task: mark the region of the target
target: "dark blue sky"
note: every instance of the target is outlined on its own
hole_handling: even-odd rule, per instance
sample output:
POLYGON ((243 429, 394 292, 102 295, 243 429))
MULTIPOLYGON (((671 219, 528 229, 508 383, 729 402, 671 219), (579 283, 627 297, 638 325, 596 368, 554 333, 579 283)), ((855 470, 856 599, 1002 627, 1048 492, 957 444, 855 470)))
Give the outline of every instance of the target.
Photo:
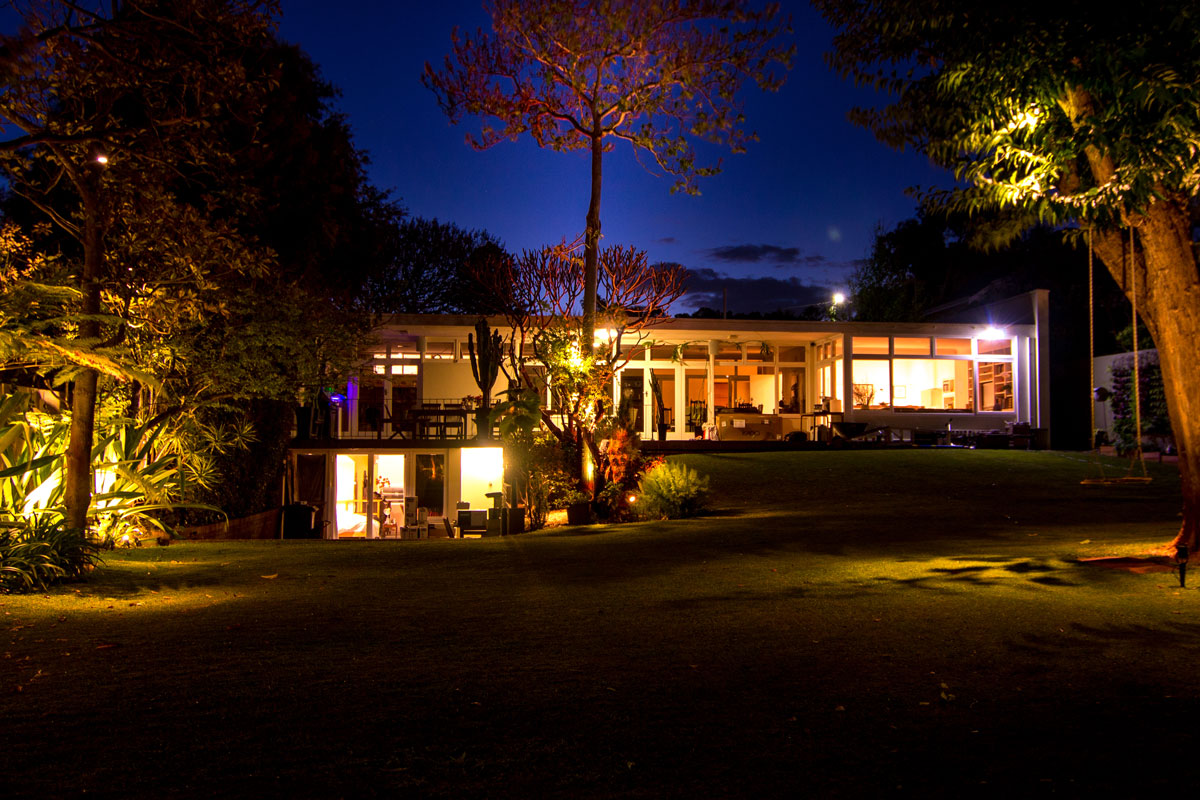
MULTIPOLYGON (((777 93, 745 92, 746 119, 761 139, 740 156, 724 153, 722 174, 701 181, 701 197, 669 193, 672 180, 646 172, 625 145, 606 155, 601 216, 605 244, 631 244, 647 250, 652 261, 678 261, 694 272, 691 291, 675 310, 721 304, 721 287, 729 289, 730 310, 768 310, 821 300, 844 286, 855 261, 866 255, 876 225, 890 226, 912 215, 916 204, 903 192, 909 186, 948 182, 950 176, 915 154, 891 151, 845 119, 852 104, 878 102, 871 90, 857 90, 831 73, 822 60, 833 32, 805 2, 783 2, 792 18, 798 52, 784 89, 777 93)), ((588 196, 588 160, 584 153, 564 154, 538 148, 529 137, 477 153, 463 141, 471 122, 452 127, 419 79, 426 61, 440 64, 450 47, 452 29, 488 26, 480 0, 442 0, 430 3, 344 0, 335 9, 325 0, 284 0, 281 36, 302 46, 343 93, 340 105, 355 132, 357 144, 370 154, 373 183, 394 193, 414 215, 452 221, 463 227, 487 229, 513 251, 555 242, 582 232, 588 196)))

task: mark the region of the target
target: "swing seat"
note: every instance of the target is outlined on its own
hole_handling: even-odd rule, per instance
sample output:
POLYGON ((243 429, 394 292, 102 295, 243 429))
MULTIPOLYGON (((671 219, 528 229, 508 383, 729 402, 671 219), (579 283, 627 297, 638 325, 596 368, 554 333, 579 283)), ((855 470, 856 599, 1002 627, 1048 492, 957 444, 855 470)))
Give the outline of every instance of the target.
POLYGON ((1134 476, 1122 476, 1124 477, 1102 478, 1088 478, 1081 481, 1081 485, 1120 485, 1124 484, 1143 485, 1151 482, 1152 478, 1148 477, 1134 476))

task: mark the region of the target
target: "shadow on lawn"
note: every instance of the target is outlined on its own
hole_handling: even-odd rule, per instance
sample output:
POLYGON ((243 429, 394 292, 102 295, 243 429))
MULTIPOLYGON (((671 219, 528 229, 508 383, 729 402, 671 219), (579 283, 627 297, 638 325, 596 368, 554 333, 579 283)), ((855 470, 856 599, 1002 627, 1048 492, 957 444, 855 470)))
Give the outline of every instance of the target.
POLYGON ((1007 646, 1012 652, 1025 656, 1033 656, 1039 659, 1049 659, 1069 653, 1071 657, 1102 656, 1111 648, 1133 646, 1138 650, 1150 651, 1181 648, 1191 651, 1200 651, 1200 623, 1174 622, 1160 625, 1140 624, 1112 624, 1099 626, 1073 623, 1054 634, 1027 634, 1007 646))

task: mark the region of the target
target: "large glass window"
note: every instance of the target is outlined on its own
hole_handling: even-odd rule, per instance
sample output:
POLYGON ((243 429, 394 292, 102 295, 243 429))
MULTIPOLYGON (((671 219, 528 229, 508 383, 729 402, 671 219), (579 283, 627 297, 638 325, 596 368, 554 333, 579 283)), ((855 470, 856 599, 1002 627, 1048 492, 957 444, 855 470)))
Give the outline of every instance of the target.
POLYGON ((970 410, 972 406, 972 389, 971 362, 963 360, 906 359, 896 358, 893 367, 893 385, 896 407, 908 410, 946 410, 951 409, 970 410))
POLYGON ((857 409, 879 409, 888 407, 891 403, 890 378, 890 362, 886 360, 853 360, 852 365, 853 407, 857 409))
POLYGON ((804 367, 792 368, 786 367, 780 369, 782 390, 779 407, 780 413, 803 413, 807 410, 806 405, 806 372, 804 367))
POLYGON ((654 369, 651 373, 651 383, 653 423, 656 430, 665 425, 669 429, 673 429, 675 422, 675 371, 671 369, 654 369))
POLYGON ((979 362, 979 373, 980 411, 1012 411, 1014 407, 1012 372, 1012 364, 1007 362, 979 362))
POLYGON ((685 374, 685 397, 687 404, 687 426, 694 433, 698 433, 707 420, 707 371, 703 369, 686 369, 685 374))

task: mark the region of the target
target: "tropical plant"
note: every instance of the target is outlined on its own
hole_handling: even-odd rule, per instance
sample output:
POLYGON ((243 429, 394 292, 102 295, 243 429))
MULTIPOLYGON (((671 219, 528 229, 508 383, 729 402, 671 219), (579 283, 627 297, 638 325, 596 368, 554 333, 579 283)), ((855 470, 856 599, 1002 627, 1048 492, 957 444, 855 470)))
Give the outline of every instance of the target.
POLYGON ((0 528, 0 593, 40 591, 59 581, 81 578, 99 562, 100 544, 84 535, 82 531, 69 529, 60 513, 35 512, 28 519, 28 524, 20 528, 0 528))
MULTIPOLYGON (((161 417, 146 423, 121 418, 104 423, 91 453, 95 488, 87 514, 88 525, 83 534, 104 546, 150 529, 171 535, 171 526, 163 520, 164 514, 180 508, 188 473, 198 480, 204 477, 187 465, 187 458, 159 440, 168 428, 168 419, 161 417)), ((64 416, 56 417, 30 410, 30 394, 19 391, 0 400, 0 527, 22 535, 65 516, 64 455, 69 437, 70 419, 64 416)), ((195 508, 221 513, 218 508, 193 504, 195 508)))
POLYGON ((655 519, 667 519, 694 516, 704 509, 709 487, 708 479, 686 465, 676 461, 665 461, 648 471, 642 476, 635 508, 644 517, 655 519))

